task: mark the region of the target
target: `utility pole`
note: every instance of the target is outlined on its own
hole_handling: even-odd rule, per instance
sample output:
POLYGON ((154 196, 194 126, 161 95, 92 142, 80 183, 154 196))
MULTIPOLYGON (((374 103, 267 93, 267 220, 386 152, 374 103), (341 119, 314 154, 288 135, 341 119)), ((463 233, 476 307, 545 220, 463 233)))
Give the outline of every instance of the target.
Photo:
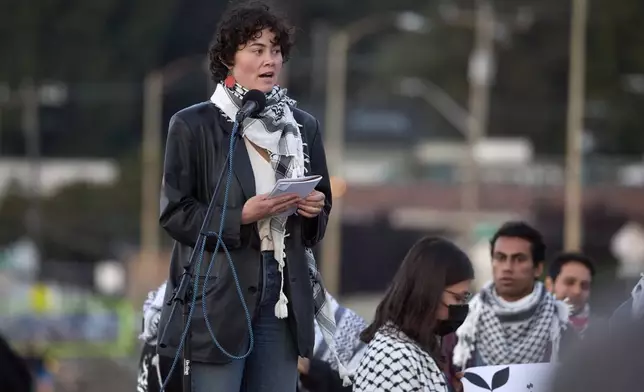
POLYGON ((469 108, 467 140, 467 156, 461 193, 462 223, 462 236, 468 245, 472 243, 472 227, 480 208, 479 192, 480 180, 480 172, 475 154, 477 147, 486 134, 489 114, 490 89, 493 82, 495 67, 495 60, 494 62, 496 19, 494 10, 490 0, 478 0, 477 5, 474 30, 474 45, 469 62, 468 77, 470 85, 469 100, 469 108))
MULTIPOLYGON (((328 166, 330 175, 343 178, 343 168, 345 136, 346 106, 347 59, 350 42, 350 36, 345 30, 339 30, 330 36, 329 40, 327 57, 326 112, 325 119, 324 140, 328 166)), ((325 237, 322 243, 322 261, 320 269, 327 289, 332 295, 339 295, 340 286, 341 252, 342 247, 341 230, 343 208, 342 203, 342 197, 334 197, 332 209, 327 225, 325 237)))
POLYGON ((2 117, 4 108, 7 103, 9 103, 11 96, 11 91, 8 85, 0 82, 0 156, 2 156, 2 117))
MULTIPOLYGON (((345 149, 346 97, 349 49, 355 43, 366 36, 392 25, 402 31, 421 33, 427 26, 428 22, 423 16, 410 12, 390 12, 383 14, 379 14, 367 16, 329 34, 326 58, 326 94, 324 132, 324 140, 332 188, 335 184, 332 212, 327 223, 326 233, 322 245, 322 259, 321 272, 329 292, 335 295, 339 295, 340 285, 342 244, 341 227, 343 210, 342 203, 342 188, 344 183, 343 176, 345 149)), ((318 30, 318 34, 324 34, 323 30, 318 30)))
POLYGON ((330 27, 324 22, 316 21, 311 28, 311 53, 310 76, 310 96, 309 98, 311 102, 316 102, 320 97, 325 96, 326 83, 327 79, 318 77, 328 71, 325 67, 329 65, 327 57, 329 52, 327 47, 331 31, 330 27))
MULTIPOLYGON (((180 58, 162 67, 149 72, 146 76, 143 83, 143 115, 141 153, 141 193, 140 238, 140 261, 137 267, 145 273, 145 277, 155 279, 164 275, 159 274, 165 264, 160 263, 159 257, 161 253, 162 240, 161 231, 159 224, 160 200, 159 194, 162 177, 163 157, 163 105, 166 89, 175 83, 183 76, 200 66, 200 71, 205 72, 209 76, 209 69, 202 55, 180 58)), ((135 298, 150 288, 138 281, 136 286, 131 286, 128 290, 135 298)), ((207 87, 215 85, 206 83, 207 87)))
POLYGON ((141 156, 142 164, 141 178, 142 182, 141 195, 141 245, 143 262, 148 271, 156 271, 161 245, 161 238, 158 220, 159 214, 159 187, 162 169, 162 159, 161 155, 162 147, 161 135, 162 131, 163 89, 164 84, 163 73, 159 71, 151 71, 144 80, 143 113, 143 131, 141 156))
POLYGON ((570 41, 569 83, 568 96, 567 131, 565 202, 565 250, 579 250, 582 246, 583 206, 581 173, 583 156, 582 146, 584 119, 585 84, 586 39, 587 17, 587 0, 573 0, 570 41))
POLYGON ((33 80, 29 78, 23 81, 21 92, 23 108, 21 122, 26 145, 26 154, 29 167, 29 179, 28 196, 29 204, 25 220, 28 235, 33 243, 37 251, 38 264, 40 265, 42 252, 41 213, 40 199, 41 195, 41 152, 40 129, 39 113, 40 105, 38 92, 33 80))

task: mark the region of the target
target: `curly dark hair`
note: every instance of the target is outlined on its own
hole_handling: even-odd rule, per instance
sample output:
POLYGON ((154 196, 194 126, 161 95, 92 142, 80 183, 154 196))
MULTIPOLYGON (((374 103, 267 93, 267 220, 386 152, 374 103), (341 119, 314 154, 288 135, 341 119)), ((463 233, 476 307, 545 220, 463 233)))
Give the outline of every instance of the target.
POLYGON ((284 63, 288 60, 293 43, 293 29, 283 15, 271 8, 268 3, 261 1, 253 1, 235 5, 228 9, 222 17, 209 50, 209 62, 213 81, 219 82, 225 79, 229 71, 225 64, 232 65, 234 61, 234 56, 239 47, 260 36, 263 29, 270 29, 275 35, 275 44, 280 45, 284 63))

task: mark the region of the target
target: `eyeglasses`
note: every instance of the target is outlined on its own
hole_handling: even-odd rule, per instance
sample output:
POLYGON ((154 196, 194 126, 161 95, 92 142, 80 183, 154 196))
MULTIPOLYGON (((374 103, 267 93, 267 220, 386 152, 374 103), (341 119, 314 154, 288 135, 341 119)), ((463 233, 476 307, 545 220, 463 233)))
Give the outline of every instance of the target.
POLYGON ((462 304, 466 304, 470 301, 472 297, 472 293, 468 292, 462 293, 456 293, 446 289, 444 291, 450 294, 454 297, 456 301, 462 304))

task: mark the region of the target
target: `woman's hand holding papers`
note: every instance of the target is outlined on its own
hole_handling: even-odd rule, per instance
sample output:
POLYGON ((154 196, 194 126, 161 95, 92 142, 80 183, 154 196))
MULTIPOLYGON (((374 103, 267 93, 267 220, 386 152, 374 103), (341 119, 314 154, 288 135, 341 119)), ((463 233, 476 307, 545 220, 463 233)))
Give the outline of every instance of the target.
POLYGON ((325 204, 325 196, 323 193, 316 190, 313 190, 306 198, 301 200, 298 204, 297 214, 304 217, 309 218, 313 218, 317 216, 322 210, 325 204))
POLYGON ((241 223, 245 225, 276 215, 283 213, 300 202, 300 197, 296 194, 290 193, 272 197, 267 194, 256 195, 247 200, 243 207, 242 212, 241 223))

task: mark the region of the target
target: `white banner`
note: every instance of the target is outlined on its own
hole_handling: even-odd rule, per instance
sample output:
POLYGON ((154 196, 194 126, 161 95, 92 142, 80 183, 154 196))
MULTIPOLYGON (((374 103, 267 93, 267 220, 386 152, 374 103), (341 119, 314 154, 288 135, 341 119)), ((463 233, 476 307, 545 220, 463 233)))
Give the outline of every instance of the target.
POLYGON ((464 392, 480 392, 484 391, 513 392, 549 392, 550 382, 557 365, 546 363, 540 364, 524 364, 493 366, 475 367, 466 369, 461 380, 464 388, 464 392))

